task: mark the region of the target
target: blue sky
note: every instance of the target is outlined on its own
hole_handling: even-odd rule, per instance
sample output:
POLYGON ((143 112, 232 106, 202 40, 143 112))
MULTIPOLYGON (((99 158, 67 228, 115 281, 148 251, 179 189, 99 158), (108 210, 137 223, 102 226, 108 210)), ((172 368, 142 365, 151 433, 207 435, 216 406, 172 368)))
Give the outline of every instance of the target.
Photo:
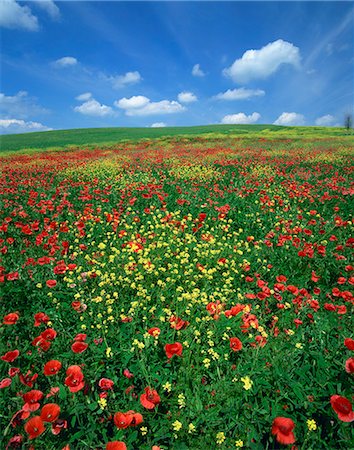
POLYGON ((346 113, 354 111, 354 5, 350 2, 62 2, 44 1, 18 2, 14 0, 0 0, 1 56, 0 132, 8 133, 55 129, 115 126, 174 126, 225 123, 274 123, 284 125, 342 125, 346 113))

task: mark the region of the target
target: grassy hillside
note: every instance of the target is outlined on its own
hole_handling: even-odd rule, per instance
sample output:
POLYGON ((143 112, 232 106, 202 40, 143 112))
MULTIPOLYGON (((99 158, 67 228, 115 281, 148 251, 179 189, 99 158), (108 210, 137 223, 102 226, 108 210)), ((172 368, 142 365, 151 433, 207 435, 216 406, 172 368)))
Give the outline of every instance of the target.
POLYGON ((254 134, 284 136, 298 136, 319 137, 342 136, 347 134, 346 130, 339 128, 299 127, 286 127, 271 125, 210 125, 208 126, 180 127, 152 128, 96 128, 80 129, 60 130, 9 135, 0 136, 0 149, 2 152, 34 149, 62 148, 70 146, 101 145, 107 145, 126 140, 134 140, 156 138, 179 135, 199 135, 209 133, 236 135, 240 134, 245 135, 254 134))

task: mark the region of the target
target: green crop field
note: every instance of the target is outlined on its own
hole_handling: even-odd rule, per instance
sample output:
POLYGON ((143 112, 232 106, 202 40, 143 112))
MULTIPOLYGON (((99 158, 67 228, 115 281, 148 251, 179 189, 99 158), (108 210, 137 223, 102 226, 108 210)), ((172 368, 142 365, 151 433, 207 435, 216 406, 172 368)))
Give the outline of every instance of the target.
POLYGON ((108 146, 122 141, 129 140, 151 139, 172 136, 191 136, 203 135, 212 133, 225 135, 239 135, 244 136, 258 134, 265 136, 282 137, 315 137, 348 136, 348 132, 342 128, 310 127, 287 127, 272 125, 210 125, 208 126, 180 127, 146 128, 97 128, 62 130, 9 135, 0 136, 0 150, 3 152, 9 151, 30 150, 37 149, 41 150, 48 149, 60 149, 72 146, 75 147, 103 145, 108 146))

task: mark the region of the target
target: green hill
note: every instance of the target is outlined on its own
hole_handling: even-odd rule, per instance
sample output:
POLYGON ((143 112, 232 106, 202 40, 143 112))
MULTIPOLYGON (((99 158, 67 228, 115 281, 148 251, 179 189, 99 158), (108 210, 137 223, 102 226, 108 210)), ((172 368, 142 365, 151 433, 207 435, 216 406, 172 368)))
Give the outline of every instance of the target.
POLYGON ((0 148, 1 152, 37 149, 57 149, 72 146, 80 146, 111 145, 126 140, 135 140, 157 138, 180 135, 186 136, 211 134, 240 135, 252 135, 256 134, 283 137, 308 136, 324 137, 337 136, 343 136, 347 134, 345 130, 340 128, 298 127, 287 127, 271 125, 210 125, 208 126, 178 127, 150 128, 95 128, 63 130, 7 135, 0 136, 0 148))

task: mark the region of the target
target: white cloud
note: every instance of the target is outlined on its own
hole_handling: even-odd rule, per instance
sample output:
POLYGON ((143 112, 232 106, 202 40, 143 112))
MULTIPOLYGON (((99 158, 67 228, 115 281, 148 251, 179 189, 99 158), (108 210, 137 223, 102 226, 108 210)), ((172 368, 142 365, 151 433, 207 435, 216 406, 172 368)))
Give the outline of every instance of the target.
POLYGON ((303 115, 294 112, 288 113, 290 112, 283 112, 274 123, 275 125, 292 126, 300 126, 305 124, 305 119, 303 115))
POLYGON ((315 124, 318 126, 334 126, 334 125, 336 121, 335 117, 331 115, 325 115, 320 117, 315 120, 315 124))
POLYGON ((151 127, 152 128, 159 128, 166 127, 166 124, 163 122, 156 122, 152 124, 151 127))
POLYGON ((192 75, 196 77, 204 77, 205 75, 204 71, 200 68, 200 64, 195 64, 192 69, 192 75))
POLYGON ((126 74, 113 77, 110 78, 113 84, 114 89, 115 88, 121 88, 130 85, 136 84, 143 80, 138 70, 133 72, 127 72, 126 74))
POLYGON ((67 57, 63 57, 57 60, 53 63, 56 67, 65 67, 77 65, 78 61, 76 58, 70 56, 65 56, 67 57))
POLYGON ((197 99, 196 95, 191 92, 182 92, 178 94, 178 101, 182 103, 191 103, 197 101, 197 99))
POLYGON ((252 97, 256 97, 263 96, 265 95, 265 91, 258 89, 254 90, 250 89, 246 89, 242 87, 243 88, 236 89, 232 89, 234 90, 228 89, 226 92, 217 94, 214 99, 222 100, 226 100, 230 101, 237 100, 244 100, 249 99, 252 97))
POLYGON ((23 133, 37 131, 49 131, 53 129, 40 123, 31 121, 27 122, 23 120, 17 119, 0 119, 0 134, 10 134, 23 133))
POLYGON ((120 108, 125 110, 125 115, 130 116, 160 115, 165 114, 177 113, 185 110, 185 107, 176 101, 163 100, 158 102, 153 102, 148 98, 144 96, 134 96, 130 98, 123 98, 113 104, 120 108))
POLYGON ((85 102, 81 105, 74 108, 74 111, 78 112, 85 115, 97 117, 102 117, 115 114, 112 108, 109 106, 102 104, 101 104, 93 98, 92 98, 85 102))
POLYGON ((24 29, 30 31, 37 31, 39 28, 38 21, 37 17, 32 14, 31 9, 27 6, 22 6, 14 0, 0 0, 0 26, 7 28, 20 29, 24 29))
POLYGON ((223 74, 236 82, 245 83, 255 79, 265 79, 278 70, 282 64, 289 64, 299 68, 301 58, 299 48, 288 42, 287 42, 280 39, 271 43, 270 43, 258 50, 247 50, 240 59, 238 59, 228 68, 224 69, 223 74))
POLYGON ((255 112, 250 115, 245 115, 247 114, 241 113, 233 114, 224 116, 221 122, 223 124, 251 124, 256 122, 260 119, 261 115, 257 112, 255 112))
POLYGON ((32 3, 34 3, 34 5, 39 7, 45 11, 53 20, 58 20, 60 17, 60 11, 56 4, 51 0, 36 0, 32 3))
POLYGON ((81 94, 74 98, 77 100, 80 101, 86 101, 92 98, 92 94, 89 92, 81 94))
POLYGON ((13 96, 7 96, 3 93, 0 93, 0 113, 6 118, 18 117, 19 118, 27 118, 34 115, 43 114, 47 113, 48 111, 37 104, 35 98, 28 96, 28 93, 25 91, 20 91, 13 96))
POLYGON ((150 99, 144 96, 139 95, 137 96, 133 96, 129 98, 123 98, 118 101, 115 101, 114 104, 116 107, 127 110, 132 109, 141 108, 148 104, 150 101, 150 99))

